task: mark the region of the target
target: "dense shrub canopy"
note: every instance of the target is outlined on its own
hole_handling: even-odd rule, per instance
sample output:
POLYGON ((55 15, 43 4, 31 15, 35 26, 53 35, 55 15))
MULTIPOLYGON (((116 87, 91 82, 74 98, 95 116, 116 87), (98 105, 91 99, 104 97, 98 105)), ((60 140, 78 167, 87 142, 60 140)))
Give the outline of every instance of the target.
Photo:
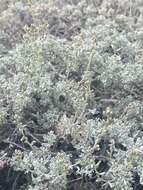
MULTIPOLYGON (((5 1, 1 0, 2 4, 0 20, 0 85, 0 180, 2 172, 8 168, 15 173, 14 180, 10 182, 11 190, 54 190, 78 190, 82 189, 99 190, 136 190, 143 189, 143 61, 143 2, 139 0, 130 1, 112 0, 67 0, 42 0, 21 1, 11 0, 5 1), (19 182, 22 175, 24 183, 19 182)), ((0 189, 5 189, 4 183, 0 181, 0 189)))

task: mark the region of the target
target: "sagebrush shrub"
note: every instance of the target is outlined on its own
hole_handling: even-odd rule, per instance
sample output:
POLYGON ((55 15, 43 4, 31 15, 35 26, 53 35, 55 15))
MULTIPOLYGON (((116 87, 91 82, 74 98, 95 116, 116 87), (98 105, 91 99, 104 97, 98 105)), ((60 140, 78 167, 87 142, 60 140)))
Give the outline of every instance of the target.
POLYGON ((134 190, 143 187, 142 161, 143 157, 143 146, 142 142, 143 134, 143 111, 142 94, 143 90, 142 37, 142 27, 140 19, 142 15, 141 9, 142 5, 140 1, 135 1, 130 4, 126 1, 122 2, 118 0, 110 1, 82 1, 62 1, 60 5, 58 1, 33 1, 11 2, 9 9, 28 11, 31 16, 34 20, 34 24, 25 27, 24 33, 22 33, 21 43, 16 45, 13 49, 7 51, 0 59, 0 143, 4 143, 7 149, 0 148, 0 160, 7 160, 8 164, 16 171, 22 171, 25 175, 27 179, 26 186, 21 186, 20 189, 35 190, 52 189, 77 189, 128 190, 134 190), (57 33, 51 29, 49 25, 53 26, 53 14, 49 17, 50 10, 57 13, 55 20, 59 20, 56 24, 57 33), (75 22, 80 29, 76 35, 72 30, 72 35, 68 34, 68 26, 75 27, 75 22), (63 32, 58 31, 63 21, 68 25, 63 27, 63 32), (42 14, 43 9, 48 9, 47 16, 42 14), (44 19, 52 22, 46 25, 44 19), (38 13, 33 12, 35 6, 38 13), (39 25, 41 17, 44 21, 39 25))

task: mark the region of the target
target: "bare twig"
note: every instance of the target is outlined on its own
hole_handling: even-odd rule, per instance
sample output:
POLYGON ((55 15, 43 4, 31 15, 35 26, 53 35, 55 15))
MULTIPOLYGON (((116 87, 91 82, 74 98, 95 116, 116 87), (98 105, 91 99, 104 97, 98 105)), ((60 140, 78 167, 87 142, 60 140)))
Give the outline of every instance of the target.
POLYGON ((2 141, 5 143, 7 143, 13 145, 25 151, 26 149, 20 145, 16 144, 17 143, 7 140, 2 141))

